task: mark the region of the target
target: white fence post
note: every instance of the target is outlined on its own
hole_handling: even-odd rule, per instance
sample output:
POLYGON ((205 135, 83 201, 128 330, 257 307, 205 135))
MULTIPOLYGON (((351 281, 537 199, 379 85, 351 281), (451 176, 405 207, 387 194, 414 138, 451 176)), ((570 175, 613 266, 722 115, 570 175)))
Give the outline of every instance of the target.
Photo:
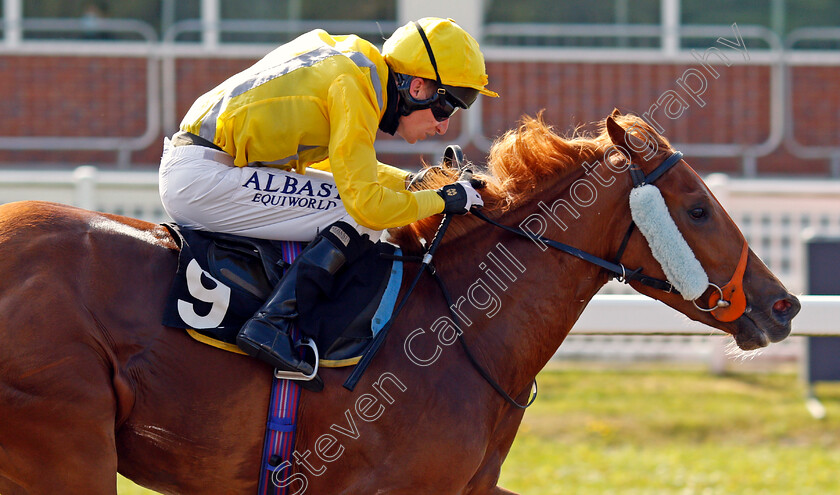
POLYGON ((14 47, 20 45, 22 38, 22 27, 21 23, 22 17, 22 0, 3 0, 3 6, 4 36, 6 45, 14 47))
POLYGON ((201 0, 202 38, 204 48, 211 52, 216 51, 218 47, 220 38, 220 31, 219 27, 220 17, 220 4, 219 0, 201 0))
POLYGON ((680 49, 680 0, 661 0, 662 32, 662 50, 666 58, 670 58, 676 56, 680 49))
POLYGON ((96 190, 98 171, 96 167, 90 166, 80 166, 73 171, 73 179, 75 183, 75 206, 90 210, 96 209, 96 190))

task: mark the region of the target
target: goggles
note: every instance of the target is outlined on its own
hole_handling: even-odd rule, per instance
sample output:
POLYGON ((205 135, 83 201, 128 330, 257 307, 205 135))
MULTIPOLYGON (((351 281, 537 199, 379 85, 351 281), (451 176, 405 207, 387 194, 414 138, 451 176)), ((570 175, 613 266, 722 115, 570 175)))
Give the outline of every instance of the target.
POLYGON ((434 117, 439 123, 448 119, 460 108, 467 109, 477 99, 478 91, 471 88, 463 88, 440 85, 429 99, 417 99, 411 95, 409 89, 413 76, 396 73, 395 77, 397 84, 397 88, 401 96, 400 114, 407 115, 418 110, 431 109, 434 117))
POLYGON ((427 99, 419 100, 410 95, 409 86, 413 77, 405 74, 395 74, 398 90, 402 97, 402 105, 400 111, 401 115, 407 115, 414 111, 430 108, 434 117, 439 123, 448 119, 460 108, 467 109, 473 104, 479 93, 477 89, 452 86, 442 84, 433 51, 422 27, 415 21, 414 23, 423 41, 436 76, 437 88, 434 95, 427 99))

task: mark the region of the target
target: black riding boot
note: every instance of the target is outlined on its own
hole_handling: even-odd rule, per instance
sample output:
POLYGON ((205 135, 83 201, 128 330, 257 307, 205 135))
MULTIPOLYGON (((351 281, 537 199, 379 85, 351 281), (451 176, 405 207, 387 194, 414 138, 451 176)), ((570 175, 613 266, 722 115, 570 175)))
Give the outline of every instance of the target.
POLYGON ((253 317, 245 323, 237 336, 237 345, 250 356, 260 359, 280 371, 301 373, 300 379, 313 374, 313 366, 300 357, 294 342, 291 338, 291 332, 297 315, 296 284, 301 270, 308 272, 308 279, 314 274, 325 281, 330 281, 335 273, 348 261, 353 261, 370 241, 363 237, 351 226, 343 222, 336 222, 319 234, 296 258, 278 283, 271 295, 253 317))

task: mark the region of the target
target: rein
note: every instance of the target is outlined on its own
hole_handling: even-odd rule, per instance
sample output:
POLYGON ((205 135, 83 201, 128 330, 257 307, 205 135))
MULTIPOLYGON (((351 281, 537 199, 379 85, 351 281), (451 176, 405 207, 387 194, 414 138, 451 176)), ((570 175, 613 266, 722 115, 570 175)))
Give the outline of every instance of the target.
MULTIPOLYGON (((680 293, 669 281, 647 276, 642 274, 643 269, 628 270, 620 261, 621 256, 625 249, 635 227, 632 221, 622 242, 615 262, 608 261, 586 252, 580 249, 557 241, 496 222, 477 210, 470 212, 475 216, 490 224, 514 234, 539 242, 593 264, 600 267, 608 272, 612 278, 624 283, 635 281, 652 288, 675 294, 680 293)), ((650 174, 645 175, 638 165, 631 163, 630 173, 635 187, 653 183, 683 158, 683 154, 677 150, 667 158, 655 169, 650 174)))
MULTIPOLYGON (((630 271, 622 264, 605 260, 575 247, 557 241, 496 222, 477 210, 472 210, 472 214, 482 220, 496 227, 525 238, 542 243, 556 249, 598 266, 609 272, 612 277, 622 282, 637 281, 647 286, 675 294, 680 294, 670 282, 641 274, 642 268, 630 271)), ((627 235, 629 239, 630 230, 627 235)))
MULTIPOLYGON (((349 377, 345 381, 343 385, 346 389, 353 391, 362 375, 381 346, 393 322, 400 313, 409 297, 415 288, 423 272, 428 271, 434 278, 441 290, 450 313, 458 329, 457 337, 469 361, 476 370, 491 386, 498 393, 511 405, 520 409, 525 409, 534 403, 539 392, 535 377, 532 386, 533 393, 529 401, 523 405, 515 401, 481 365, 470 350, 463 336, 463 332, 457 323, 461 320, 454 310, 450 294, 439 274, 431 263, 434 255, 453 217, 453 214, 445 214, 433 239, 425 254, 421 258, 410 256, 389 256, 389 258, 422 263, 415 277, 389 320, 377 334, 349 377)), ((443 161, 446 165, 461 168, 464 161, 464 157, 460 147, 456 145, 449 145, 444 152, 443 161)), ((472 174, 471 170, 462 170, 461 178, 471 179, 472 174)))
POLYGON ((536 377, 533 381, 533 393, 529 401, 524 405, 515 401, 481 365, 469 348, 463 336, 463 332, 458 324, 460 319, 453 309, 451 296, 442 279, 431 263, 434 255, 452 219, 453 214, 445 214, 431 244, 422 258, 410 256, 388 256, 388 258, 421 263, 421 265, 403 297, 393 313, 390 319, 377 334, 369 347, 343 385, 346 389, 353 391, 359 380, 384 341, 388 331, 418 283, 420 277, 424 271, 428 271, 434 278, 441 290, 450 313, 458 329, 458 339, 469 361, 476 370, 491 386, 498 393, 511 405, 522 410, 533 404, 537 397, 538 389, 536 377))
POLYGON ((432 274, 439 286, 443 294, 452 317, 458 328, 458 340, 462 347, 470 362, 479 374, 511 405, 519 409, 525 409, 532 405, 536 399, 538 394, 538 387, 536 378, 533 379, 532 386, 533 392, 529 401, 523 405, 515 401, 493 378, 480 364, 470 350, 463 336, 463 332, 458 324, 460 318, 453 309, 454 305, 451 296, 442 279, 436 271, 432 271, 432 274))

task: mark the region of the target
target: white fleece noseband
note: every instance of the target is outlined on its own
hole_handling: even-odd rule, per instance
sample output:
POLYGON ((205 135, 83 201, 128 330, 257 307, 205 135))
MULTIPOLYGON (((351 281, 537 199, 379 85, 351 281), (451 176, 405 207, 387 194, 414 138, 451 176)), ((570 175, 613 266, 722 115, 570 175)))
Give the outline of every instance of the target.
POLYGON ((671 217, 661 193, 658 188, 651 184, 646 184, 632 189, 629 200, 632 218, 647 241, 653 256, 660 264, 667 278, 686 300, 695 300, 703 294, 709 285, 709 280, 707 275, 671 217))

